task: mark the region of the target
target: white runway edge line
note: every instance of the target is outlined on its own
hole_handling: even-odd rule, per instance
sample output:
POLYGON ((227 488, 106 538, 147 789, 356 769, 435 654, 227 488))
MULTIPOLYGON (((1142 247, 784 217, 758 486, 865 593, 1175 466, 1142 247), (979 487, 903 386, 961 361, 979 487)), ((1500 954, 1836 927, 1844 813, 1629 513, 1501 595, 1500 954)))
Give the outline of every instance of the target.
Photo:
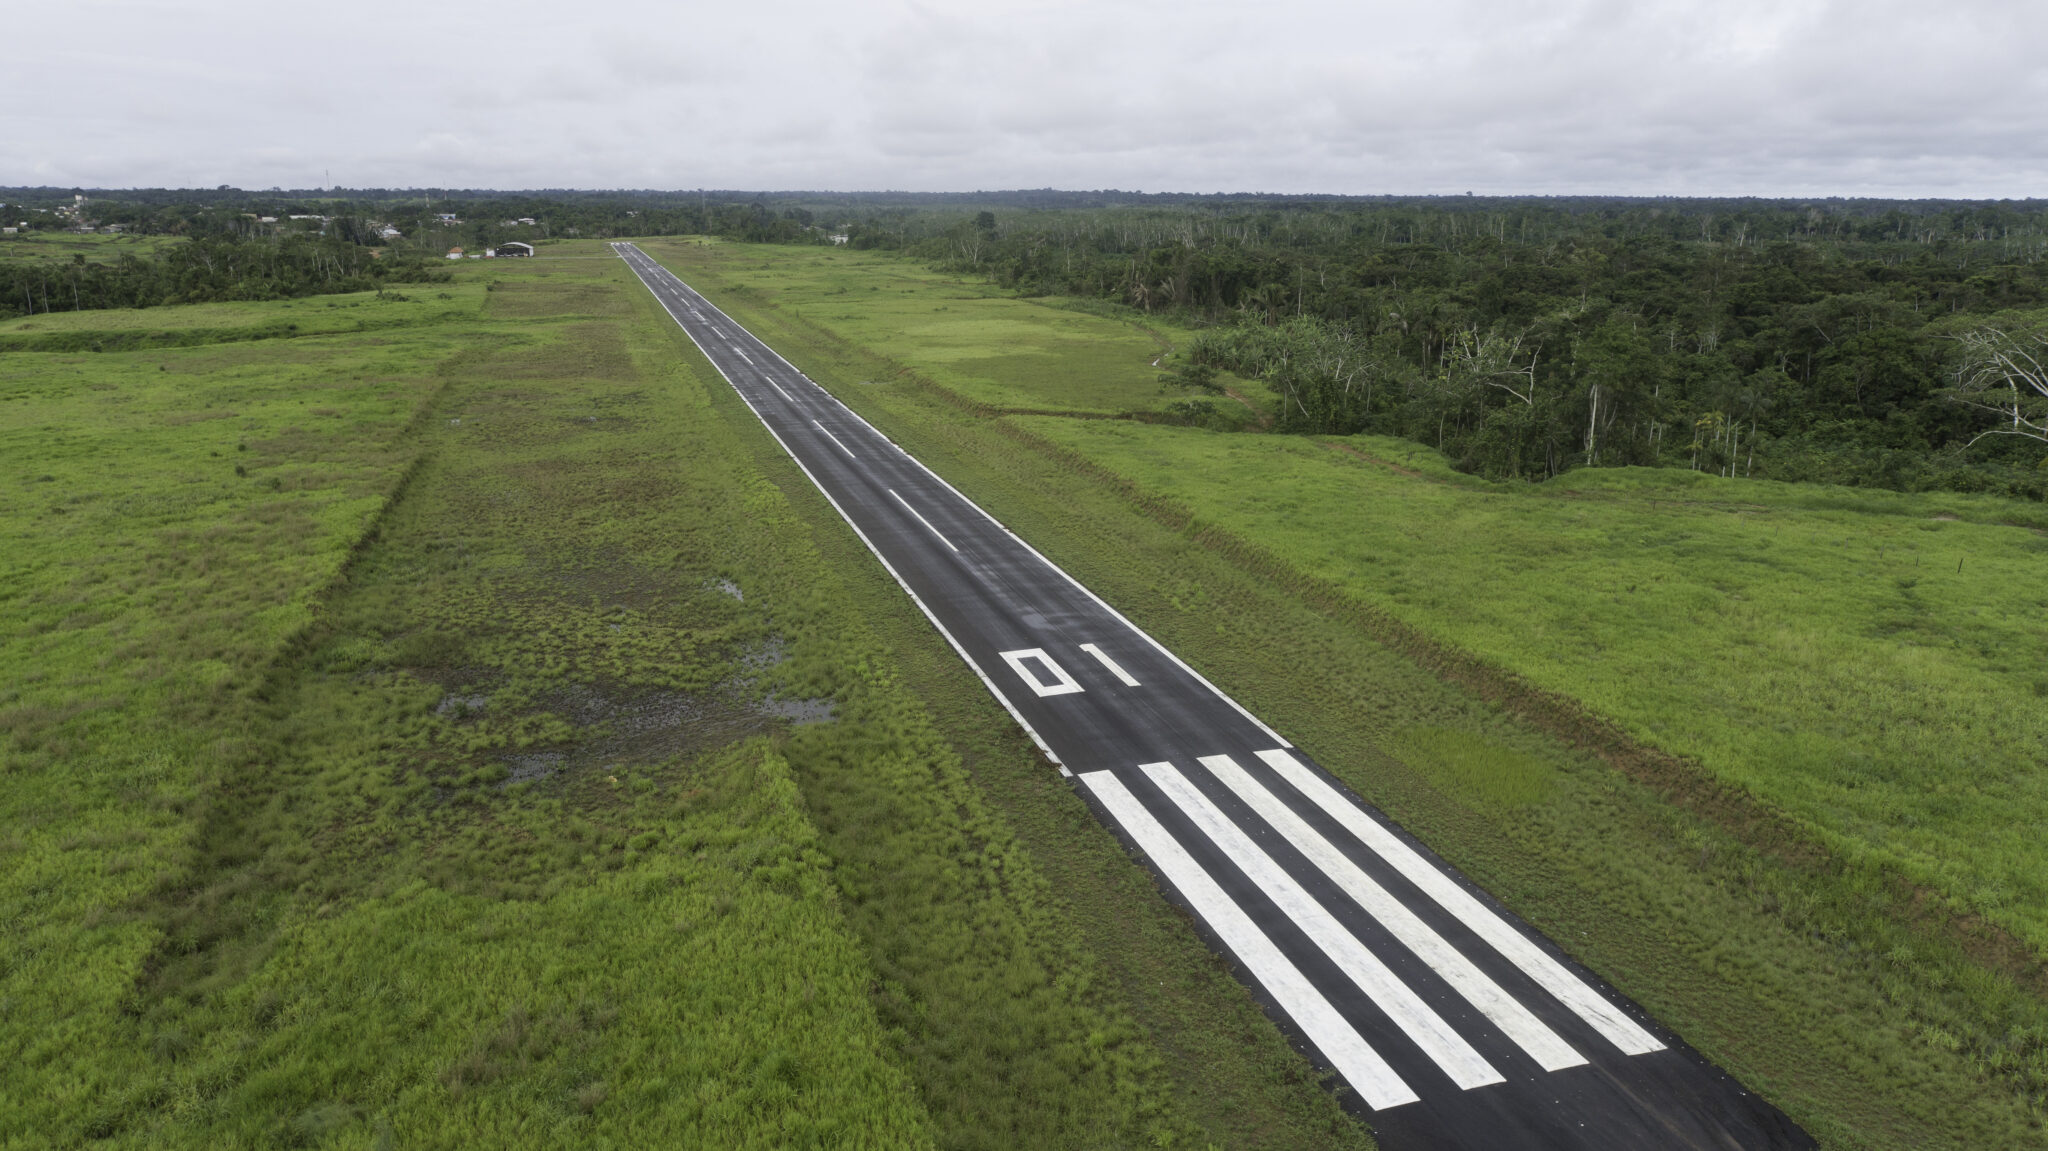
POLYGON ((1583 1065, 1588 1061, 1427 924, 1373 880, 1226 754, 1200 758, 1202 765, 1385 928, 1547 1071, 1583 1065))
POLYGON ((1079 645, 1080 650, 1091 655, 1127 687, 1138 687, 1142 685, 1094 643, 1079 645))
MULTIPOLYGON (((827 429, 817 420, 813 418, 812 423, 816 428, 842 450, 849 458, 854 459, 858 458, 848 447, 827 429)), ((781 390, 778 386, 777 391, 781 390)))
POLYGON ((1382 1110, 1418 1101, 1418 1096, 1284 955, 1110 771, 1096 771, 1078 776, 1145 854, 1302 1033, 1373 1109, 1382 1110))
POLYGON ((894 498, 935 537, 957 554, 960 550, 899 494, 892 489, 888 489, 890 495, 894 498))
MULTIPOLYGON (((774 430, 737 385, 710 357, 696 337, 645 279, 641 270, 621 251, 620 256, 633 268, 678 326, 754 415, 771 437, 842 518, 914 604, 1050 762, 1065 776, 1073 775, 1056 753, 924 602, 817 478, 774 430)), ((653 270, 676 279, 650 260, 653 270)))
POLYGON ((1140 768, 1204 835, 1214 842, 1240 871, 1360 988, 1374 1004, 1462 1090, 1505 1082, 1501 1074, 1394 973, 1187 780, 1172 763, 1143 764, 1140 768))
POLYGON ((1259 751, 1258 757, 1431 898, 1627 1055, 1643 1054, 1665 1049, 1661 1042, 1466 891, 1286 751, 1259 751))
MULTIPOLYGON (((1175 653, 1146 632, 1015 533, 913 455, 882 433, 857 412, 838 400, 826 388, 811 382, 828 397, 880 439, 893 447, 908 460, 1012 539, 1118 621, 1279 745, 1288 749, 1295 746, 1186 663, 1175 653)), ((762 347, 802 377, 802 372, 772 347, 763 342, 762 347)), ((731 319, 707 299, 690 290, 703 305, 730 323, 731 319)), ((680 280, 661 268, 680 287, 689 290, 680 280)))

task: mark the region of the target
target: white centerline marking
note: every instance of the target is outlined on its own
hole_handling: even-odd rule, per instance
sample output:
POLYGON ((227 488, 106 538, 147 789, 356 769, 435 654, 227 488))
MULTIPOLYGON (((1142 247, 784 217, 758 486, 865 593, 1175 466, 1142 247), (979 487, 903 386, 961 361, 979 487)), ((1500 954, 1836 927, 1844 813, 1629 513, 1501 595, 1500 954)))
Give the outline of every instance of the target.
POLYGON ((789 403, 794 404, 794 399, 775 382, 771 379, 766 380, 789 403))
POLYGON ((1080 649, 1092 656, 1128 687, 1142 686, 1094 643, 1080 644, 1080 649))
POLYGON ((1492 1066, 1416 994, 1179 772, 1170 762, 1141 765, 1141 770, 1295 923, 1367 996, 1461 1088, 1466 1090, 1506 1081, 1504 1076, 1492 1066))
POLYGON ((1099 771, 1079 775, 1122 828, 1281 1008, 1370 1106, 1378 1111, 1417 1101, 1419 1097, 1362 1038, 1111 772, 1099 771))
POLYGON ((1008 651, 997 653, 1041 698, 1045 697, 1084 692, 1082 686, 1041 648, 1008 651), (1035 660, 1050 672, 1056 682, 1046 685, 1024 667, 1025 660, 1035 660))
POLYGON ((1373 880, 1227 755, 1201 757, 1200 762, 1403 944, 1549 1072, 1584 1064, 1588 1061, 1404 905, 1373 880))
MULTIPOLYGON (((1011 531, 998 520, 972 501, 904 448, 875 428, 858 413, 838 400, 823 386, 812 381, 815 387, 846 416, 863 424, 880 440, 895 448, 906 461, 922 470, 936 482, 950 491, 1049 569, 1095 603, 1141 640, 1150 645, 1162 656, 1201 685, 1252 725, 1257 728, 1282 747, 1292 747, 1291 742, 1260 719, 1236 700, 1222 691, 1198 671, 1191 667, 1174 652, 1128 619, 1091 590, 1011 531)), ((1003 696, 960 645, 937 620, 881 552, 873 547, 872 541, 866 541, 878 559, 920 607, 968 664, 974 668, 983 681, 1052 762, 1059 764, 1059 758, 1003 696)), ((637 269, 643 269, 647 276, 662 278, 684 294, 694 310, 700 306, 706 315, 715 315, 730 322, 729 318, 714 304, 691 288, 673 273, 630 244, 625 246, 633 250, 629 259, 637 269)), ((709 349, 687 325, 681 325, 679 317, 675 317, 687 335, 708 357, 709 349)), ((851 520, 834 496, 816 481, 816 476, 809 476, 813 481, 841 513, 843 518, 851 520)), ((771 347, 764 346, 769 353, 796 371, 795 367, 771 347)), ((769 434, 795 459, 794 454, 775 432, 769 427, 769 434)), ((711 330, 723 336, 723 331, 717 327, 715 321, 709 321, 711 330)), ((752 408, 752 403, 742 391, 741 398, 752 408)), ((643 282, 652 290, 655 286, 643 276, 643 282)), ((728 382, 733 383, 737 392, 739 386, 728 376, 728 382)), ((1065 766, 1061 765, 1062 774, 1068 774, 1065 766)), ((799 468, 803 467, 801 460, 797 460, 799 468)), ((755 408, 755 413, 759 418, 760 412, 755 408)))
POLYGON ((1259 751, 1259 757, 1404 876, 1626 1054, 1636 1055, 1665 1049, 1663 1044, 1531 941, 1517 931, 1284 750, 1259 751))
POLYGON ((671 312, 679 327, 735 391, 737 395, 762 424, 766 432, 813 484, 918 608, 1050 762, 1055 764, 1062 775, 1070 777, 1072 773, 1048 744, 911 586, 842 505, 766 419, 754 402, 715 361, 709 361, 709 350, 692 330, 671 312))
MULTIPOLYGON (((856 459, 858 458, 849 448, 827 429, 818 420, 813 419, 814 426, 823 434, 838 446, 849 458, 856 459)), ((776 390, 781 391, 779 384, 776 390)), ((786 392, 784 397, 787 398, 786 392)))
POLYGON ((735 345, 731 349, 751 366, 754 366, 754 362, 746 354, 746 353, 735 345))
POLYGON ((893 489, 889 489, 889 494, 893 497, 937 538, 951 550, 958 554, 959 549, 955 546, 913 507, 893 489))

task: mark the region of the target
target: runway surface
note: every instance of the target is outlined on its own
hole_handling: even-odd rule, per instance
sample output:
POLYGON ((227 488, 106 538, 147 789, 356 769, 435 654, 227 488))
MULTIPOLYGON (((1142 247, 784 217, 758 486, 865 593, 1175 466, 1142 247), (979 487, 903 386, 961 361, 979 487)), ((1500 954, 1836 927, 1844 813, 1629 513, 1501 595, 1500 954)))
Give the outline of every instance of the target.
POLYGON ((1309 758, 630 243, 613 246, 1026 732, 1203 930, 1292 1040, 1350 1089, 1343 1097, 1391 1148, 1796 1148, 1816 1145, 1784 1115, 1698 1055, 1338 782, 1309 758))

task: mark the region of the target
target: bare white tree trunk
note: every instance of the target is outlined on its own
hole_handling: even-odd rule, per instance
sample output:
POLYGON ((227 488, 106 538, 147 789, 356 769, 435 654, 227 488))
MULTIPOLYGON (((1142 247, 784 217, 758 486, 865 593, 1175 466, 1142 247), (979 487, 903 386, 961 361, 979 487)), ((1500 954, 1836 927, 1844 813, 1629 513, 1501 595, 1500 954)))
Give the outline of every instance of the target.
POLYGON ((1600 387, 1595 383, 1589 390, 1589 424, 1586 440, 1586 465, 1590 467, 1594 465, 1597 436, 1600 387))
POLYGON ((1956 386, 1948 391, 1949 399, 1999 415, 2001 424, 1982 432, 1970 442, 1988 435, 2016 435, 2048 442, 2048 370, 2041 358, 2048 355, 2048 334, 2036 332, 2014 336, 1988 326, 1957 337, 1965 351, 1956 386))

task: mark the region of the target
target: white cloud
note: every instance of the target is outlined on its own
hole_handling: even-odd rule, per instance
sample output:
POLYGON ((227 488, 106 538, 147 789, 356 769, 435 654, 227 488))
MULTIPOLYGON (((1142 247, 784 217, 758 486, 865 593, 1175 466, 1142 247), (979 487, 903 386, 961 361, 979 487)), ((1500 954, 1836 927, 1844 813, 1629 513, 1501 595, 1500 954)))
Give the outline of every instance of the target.
POLYGON ((326 176, 350 185, 615 186, 958 189, 1043 186, 1376 193, 1424 191, 2031 196, 2048 191, 2048 140, 2030 126, 2048 94, 2048 68, 2033 47, 2048 37, 2048 6, 1964 0, 1939 8, 1893 0, 1443 0, 1439 3, 1037 2, 824 4, 815 0, 676 6, 629 0, 566 7, 532 0, 424 5, 368 0, 343 11, 212 2, 87 1, 34 7, 15 21, 16 42, 54 46, 10 60, 18 102, 0 139, 0 183, 319 185, 326 176))

